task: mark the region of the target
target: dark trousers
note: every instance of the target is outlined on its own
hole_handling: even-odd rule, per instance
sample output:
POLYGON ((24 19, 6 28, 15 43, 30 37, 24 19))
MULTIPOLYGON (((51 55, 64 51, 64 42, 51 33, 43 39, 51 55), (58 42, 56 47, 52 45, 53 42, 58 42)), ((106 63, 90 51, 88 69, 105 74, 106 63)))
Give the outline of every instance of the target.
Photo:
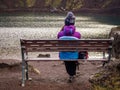
POLYGON ((67 73, 71 76, 76 75, 76 69, 78 61, 64 61, 67 73))

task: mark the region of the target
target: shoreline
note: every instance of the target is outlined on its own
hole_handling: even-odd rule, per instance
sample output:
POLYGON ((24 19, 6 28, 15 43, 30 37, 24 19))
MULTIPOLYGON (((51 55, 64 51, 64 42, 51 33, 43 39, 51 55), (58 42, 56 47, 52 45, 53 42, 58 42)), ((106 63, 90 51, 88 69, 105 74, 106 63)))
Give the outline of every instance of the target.
MULTIPOLYGON (((74 13, 79 15, 80 14, 87 14, 85 15, 90 14, 96 15, 94 14, 98 15, 96 14, 100 15, 104 15, 115 16, 120 16, 120 8, 110 8, 98 9, 94 8, 92 9, 86 8, 82 8, 78 10, 74 10, 76 11, 73 10, 73 11, 74 13)), ((41 13, 48 14, 57 14, 66 15, 66 13, 70 10, 66 11, 60 11, 58 8, 58 11, 52 12, 49 10, 47 10, 43 9, 43 10, 36 8, 28 8, 26 9, 4 9, 0 10, 1 14, 6 13, 10 13, 8 14, 12 13, 10 14, 18 13, 22 13, 20 14, 25 13, 32 13, 37 14, 41 13)))

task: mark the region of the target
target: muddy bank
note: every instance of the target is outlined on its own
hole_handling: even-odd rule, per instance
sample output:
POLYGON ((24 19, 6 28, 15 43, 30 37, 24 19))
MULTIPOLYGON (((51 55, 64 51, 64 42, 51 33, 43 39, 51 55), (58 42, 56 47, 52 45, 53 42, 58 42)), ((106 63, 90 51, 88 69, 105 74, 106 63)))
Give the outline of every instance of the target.
POLYGON ((65 67, 63 62, 39 62, 41 63, 35 62, 29 62, 29 64, 40 71, 40 74, 36 74, 33 70, 29 70, 29 77, 33 78, 32 79, 32 81, 27 81, 26 83, 26 87, 24 87, 24 88, 20 86, 21 84, 21 79, 22 75, 20 62, 17 60, 0 60, 0 65, 2 65, 2 67, 0 67, 0 72, 1 70, 0 77, 0 90, 6 90, 4 89, 15 90, 32 90, 36 89, 37 90, 41 89, 42 90, 54 90, 52 89, 58 90, 62 90, 60 89, 67 90, 91 90, 91 83, 90 85, 89 80, 90 76, 95 74, 95 73, 99 72, 99 69, 96 67, 102 64, 100 63, 90 63, 88 62, 84 63, 80 63, 79 70, 77 70, 77 74, 75 79, 73 83, 68 83, 68 74, 66 72, 65 67))

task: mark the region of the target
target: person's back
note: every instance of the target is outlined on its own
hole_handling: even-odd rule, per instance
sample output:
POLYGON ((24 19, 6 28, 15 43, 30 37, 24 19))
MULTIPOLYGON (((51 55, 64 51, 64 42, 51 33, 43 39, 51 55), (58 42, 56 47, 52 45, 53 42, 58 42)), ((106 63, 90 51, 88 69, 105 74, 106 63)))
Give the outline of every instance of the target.
MULTIPOLYGON (((68 52, 64 51, 62 52, 61 53, 60 51, 59 56, 61 60, 64 59, 78 59, 78 52, 74 51, 70 51, 68 52)), ((73 36, 63 36, 58 39, 63 40, 76 40, 79 39, 73 36)))

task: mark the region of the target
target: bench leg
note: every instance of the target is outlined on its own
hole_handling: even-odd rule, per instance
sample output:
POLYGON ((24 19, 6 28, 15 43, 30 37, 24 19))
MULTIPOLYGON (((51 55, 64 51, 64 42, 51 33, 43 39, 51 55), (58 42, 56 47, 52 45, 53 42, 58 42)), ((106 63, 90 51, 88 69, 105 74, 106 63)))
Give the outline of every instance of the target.
POLYGON ((112 49, 109 49, 108 54, 109 52, 108 61, 109 63, 111 59, 111 57, 112 49))
POLYGON ((23 61, 22 66, 22 84, 23 88, 25 85, 25 81, 28 80, 28 63, 25 61, 23 61))
POLYGON ((112 49, 110 48, 108 51, 109 56, 108 57, 108 61, 104 61, 103 64, 104 67, 105 65, 105 64, 110 62, 111 58, 112 49))
POLYGON ((26 80, 28 80, 29 79, 28 74, 28 65, 27 61, 25 62, 26 66, 26 80))
POLYGON ((105 65, 108 61, 104 61, 102 65, 104 68, 105 65))
POLYGON ((103 53, 103 60, 105 57, 105 50, 103 53))
POLYGON ((79 66, 80 64, 81 63, 77 62, 76 63, 77 70, 79 70, 79 66))
POLYGON ((26 62, 22 61, 22 87, 26 86, 25 85, 25 82, 26 78, 25 77, 25 63, 26 62))

